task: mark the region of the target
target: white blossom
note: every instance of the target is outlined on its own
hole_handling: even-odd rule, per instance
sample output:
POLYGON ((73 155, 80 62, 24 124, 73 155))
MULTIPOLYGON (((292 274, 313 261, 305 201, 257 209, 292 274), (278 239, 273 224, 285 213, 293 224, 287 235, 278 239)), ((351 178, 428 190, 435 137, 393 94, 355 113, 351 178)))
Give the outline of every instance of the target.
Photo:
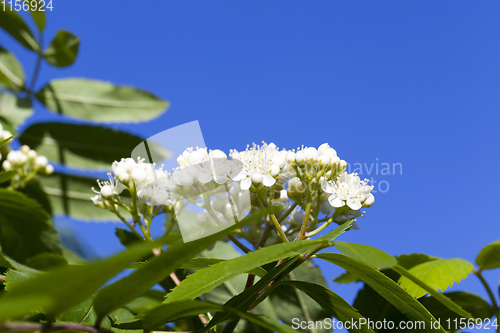
POLYGON ((324 192, 331 194, 328 199, 333 208, 338 208, 346 205, 353 210, 359 210, 362 206, 363 202, 367 199, 374 186, 367 186, 368 180, 366 179, 362 181, 356 173, 350 174, 343 172, 333 181, 327 181, 326 179, 322 179, 322 188, 324 192))

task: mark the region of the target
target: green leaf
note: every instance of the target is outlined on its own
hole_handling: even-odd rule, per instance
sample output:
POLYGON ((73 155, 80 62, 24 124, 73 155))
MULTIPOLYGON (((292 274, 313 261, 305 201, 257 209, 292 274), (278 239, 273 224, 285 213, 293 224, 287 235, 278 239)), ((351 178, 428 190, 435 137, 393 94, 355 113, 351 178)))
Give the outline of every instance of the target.
POLYGON ((38 180, 32 180, 23 188, 18 190, 28 196, 28 197, 37 201, 49 215, 52 215, 52 207, 49 198, 47 194, 42 187, 38 180))
POLYGON ((67 175, 59 173, 55 173, 51 175, 42 177, 39 180, 50 199, 54 214, 63 214, 72 216, 74 218, 92 221, 119 221, 116 215, 107 210, 94 205, 90 198, 96 194, 91 191, 91 187, 97 187, 96 179, 80 176, 67 175), (62 186, 64 181, 65 187, 62 186), (62 191, 64 187, 66 190, 62 191))
MULTIPOLYGON (((202 269, 221 262, 226 261, 225 259, 209 258, 205 258, 202 257, 198 258, 193 258, 188 260, 182 264, 180 268, 187 269, 202 269)), ((267 273, 264 269, 260 267, 255 268, 245 272, 246 273, 255 275, 259 276, 263 276, 267 273)))
POLYGON ((225 306, 209 302, 205 302, 194 300, 190 300, 160 305, 149 312, 143 319, 144 330, 147 332, 152 330, 167 322, 171 322, 181 318, 211 311, 227 311, 274 332, 286 333, 290 332, 297 333, 297 331, 288 326, 267 318, 265 317, 258 317, 254 315, 236 310, 230 307, 225 306))
POLYGON ((61 249, 58 245, 59 240, 56 231, 51 223, 49 215, 45 211, 35 200, 29 198, 20 192, 6 189, 0 189, 0 242, 3 252, 19 262, 25 262, 27 258, 43 252, 48 252, 61 253, 61 249))
POLYGON ((344 283, 346 284, 354 282, 358 282, 360 281, 358 277, 348 272, 345 272, 333 280, 333 282, 340 283, 344 283))
POLYGON ((72 65, 76 59, 79 49, 80 39, 71 33, 64 30, 60 30, 56 35, 44 53, 45 59, 51 64, 57 67, 66 67, 72 65))
MULTIPOLYGON (((245 289, 248 276, 245 274, 241 274, 225 282, 221 285, 203 295, 203 299, 210 302, 222 304, 225 303, 245 289)), ((231 259, 242 256, 240 252, 236 251, 235 247, 229 242, 218 241, 212 249, 203 251, 202 255, 209 258, 194 258, 187 262, 188 264, 194 266, 200 263, 189 263, 192 260, 196 261, 199 259, 208 259, 207 263, 213 260, 217 260, 219 261, 231 259), (213 259, 209 257, 224 258, 222 259, 213 259)), ((251 313, 255 315, 264 315, 271 319, 278 319, 274 310, 275 310, 269 298, 266 299, 253 309, 252 309, 251 313)), ((245 320, 241 320, 234 331, 242 332, 263 333, 269 333, 269 331, 252 323, 245 320)), ((267 273, 264 269, 259 267, 249 272, 255 273, 259 273, 254 275, 260 275, 260 273, 267 273)))
POLYGON ((0 140, 0 147, 6 144, 13 138, 15 137, 13 136, 10 137, 2 140, 0 140))
POLYGON ((6 6, 5 11, 2 9, 0 12, 0 27, 25 47, 29 49, 29 50, 38 51, 39 49, 38 45, 31 30, 19 14, 15 11, 6 3, 5 6, 6 6))
POLYGON ((30 13, 32 17, 32 18, 36 25, 39 31, 42 32, 45 28, 46 20, 44 11, 39 10, 41 7, 41 0, 36 0, 38 4, 37 5, 36 7, 31 7, 31 2, 32 4, 33 0, 30 0, 30 13))
POLYGON ((54 253, 41 253, 32 257, 31 257, 26 261, 26 265, 32 268, 43 271, 49 270, 53 269, 57 267, 66 266, 68 263, 66 259, 62 255, 54 253))
POLYGON ((4 94, 0 92, 0 114, 5 121, 13 128, 17 128, 21 124, 28 118, 33 114, 33 107, 31 99, 26 97, 22 98, 9 94, 4 94))
POLYGON ((126 247, 128 247, 136 243, 142 242, 144 240, 143 239, 139 237, 134 233, 121 228, 116 228, 116 229, 115 233, 119 240, 121 244, 125 246, 126 247))
POLYGON ((0 299, 0 321, 4 321, 10 318, 18 318, 30 312, 42 309, 47 316, 56 316, 82 302, 93 294, 106 282, 128 266, 132 262, 143 257, 156 247, 161 246, 163 242, 150 242, 140 244, 108 259, 94 264, 62 267, 23 282, 18 284, 0 299))
POLYGON ((112 311, 121 307, 133 300, 143 295, 146 291, 166 278, 171 273, 180 267, 182 263, 188 259, 193 257, 214 242, 241 227, 249 223, 262 218, 263 213, 252 214, 233 226, 207 237, 191 242, 171 245, 166 251, 151 260, 142 266, 130 275, 102 289, 97 296, 95 300, 95 307, 97 312, 101 318, 112 311))
MULTIPOLYGON (((386 276, 374 268, 360 261, 356 260, 344 255, 333 253, 318 253, 317 257, 333 263, 356 275, 390 303, 394 305, 397 309, 403 313, 410 319, 416 321, 423 321, 425 324, 425 332, 436 332, 431 328, 432 323, 436 321, 434 317, 423 306, 396 283, 386 276)), ((445 333, 444 329, 440 328, 439 331, 445 333)))
MULTIPOLYGON (((465 311, 471 314, 474 318, 478 318, 483 320, 493 317, 494 313, 489 303, 479 296, 465 292, 451 292, 442 294, 460 307, 465 311)), ((440 319, 443 324, 447 319, 466 318, 461 316, 447 307, 446 307, 434 297, 428 297, 420 300, 420 302, 438 319, 440 319)))
POLYGON ((321 240, 304 240, 301 241, 277 244, 269 246, 247 254, 243 256, 215 264, 192 274, 182 282, 168 294, 165 302, 168 303, 183 300, 193 299, 213 289, 233 277, 265 264, 287 258, 296 255, 299 251, 320 245, 326 245, 329 241, 321 240))
MULTIPOLYGON (((418 279, 422 281, 431 288, 444 291, 456 282, 459 282, 466 277, 472 272, 473 268, 471 263, 462 259, 440 259, 423 263, 413 267, 408 271, 418 279)), ((426 294, 426 290, 420 287, 413 282, 406 276, 402 276, 398 282, 409 294, 416 298, 420 298, 426 294)))
POLYGON ((157 117, 168 107, 168 103, 148 92, 130 87, 120 86, 115 86, 110 83, 100 81, 84 79, 62 79, 52 81, 38 92, 36 94, 37 99, 49 109, 53 111, 77 118, 94 121, 129 122, 145 121, 157 117))
POLYGON ((398 264, 397 259, 392 256, 388 254, 383 251, 367 245, 335 241, 334 246, 341 252, 355 259, 366 263, 371 265, 380 270, 392 267, 398 264))
MULTIPOLYGON (((268 298, 271 302, 276 313, 280 321, 290 326, 294 325, 294 319, 296 318, 301 322, 305 321, 324 322, 325 319, 329 321, 334 314, 312 297, 299 288, 295 288, 293 284, 297 280, 299 284, 304 281, 320 288, 326 288, 327 286, 319 267, 313 265, 312 261, 308 260, 288 274, 288 277, 294 280, 291 284, 288 282, 284 282, 278 285, 272 292, 268 298)), ((314 329, 305 329, 297 328, 298 331, 312 333, 328 333, 332 331, 331 329, 322 328, 314 329)))
POLYGON ((17 174, 17 170, 12 170, 8 171, 0 172, 0 184, 10 180, 11 179, 17 174))
POLYGON ((418 254, 414 253, 409 255, 404 254, 396 257, 398 264, 406 269, 410 269, 415 266, 426 262, 438 259, 440 258, 433 257, 423 254, 418 254))
MULTIPOLYGON (((341 297, 327 288, 323 286, 311 283, 299 281, 291 281, 289 282, 284 282, 285 284, 301 290, 324 308, 328 312, 329 316, 335 316, 340 321, 344 322, 349 321, 359 322, 363 317, 359 312, 341 297)), ((374 332, 366 324, 357 329, 351 329, 350 332, 374 332)))
POLYGON ((500 267, 500 241, 497 241, 491 244, 490 244, 483 248, 476 258, 476 264, 483 270, 498 268, 500 267))
POLYGON ((97 315, 93 307, 93 297, 89 297, 79 304, 71 309, 59 315, 56 321, 59 322, 67 322, 83 324, 90 325, 94 325, 97 319, 97 315))
POLYGON ((16 92, 20 91, 24 87, 25 81, 24 72, 22 67, 15 56, 5 49, 0 46, 0 86, 5 88, 16 92))
MULTIPOLYGON (((46 156, 50 161, 61 162, 59 155, 59 147, 63 148, 63 154, 66 165, 75 168, 93 168, 103 170, 109 170, 113 161, 129 156, 135 146, 142 142, 142 138, 125 132, 105 127, 88 125, 50 122, 48 123, 37 123, 30 126, 20 135, 19 140, 33 149, 36 149, 39 154, 46 156)), ((166 151, 157 146, 150 148, 155 151, 155 154, 164 156, 165 158, 170 154, 166 151)))
POLYGON ((465 318, 473 318, 469 313, 465 311, 459 306, 429 285, 418 278, 409 271, 399 265, 391 268, 403 276, 402 277, 406 278, 431 295, 439 302, 445 306, 452 311, 456 313, 465 318))

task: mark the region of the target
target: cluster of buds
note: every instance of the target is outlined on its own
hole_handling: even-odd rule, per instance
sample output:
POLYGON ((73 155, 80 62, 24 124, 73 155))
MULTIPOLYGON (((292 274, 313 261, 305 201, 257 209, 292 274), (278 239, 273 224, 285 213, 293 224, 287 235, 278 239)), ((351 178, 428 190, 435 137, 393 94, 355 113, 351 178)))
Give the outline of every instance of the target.
POLYGON ((20 150, 10 150, 7 154, 4 161, 2 163, 2 171, 17 171, 16 175, 11 180, 10 188, 14 189, 23 187, 37 175, 48 175, 53 173, 54 167, 48 163, 47 157, 37 154, 37 152, 26 145, 22 145, 20 150))
POLYGON ((191 227, 190 232, 197 228, 231 224, 249 213, 270 206, 279 206, 279 220, 274 216, 275 225, 280 224, 279 230, 282 238, 291 237, 303 238, 312 236, 331 222, 340 224, 364 215, 359 209, 372 206, 375 197, 370 193, 373 187, 368 185, 368 180, 361 180, 358 175, 345 173, 347 162, 339 158, 336 151, 326 143, 318 147, 301 147, 295 150, 278 149, 277 145, 264 143, 260 145, 253 144, 243 151, 231 150, 228 157, 223 151, 196 147, 186 149, 177 159, 178 167, 171 172, 167 172, 139 158, 135 160, 127 158, 114 162, 107 182, 98 181, 100 189, 94 191, 97 195, 91 198, 93 202, 118 214, 118 208, 122 207, 134 215, 134 223, 141 219, 137 213, 143 211, 147 214, 142 219, 151 219, 151 214, 169 211, 181 215, 184 208, 192 203, 205 210, 196 217, 197 225, 191 227), (132 204, 126 204, 120 196, 125 189, 130 193, 132 204), (320 222, 325 222, 320 228, 316 229, 320 222))

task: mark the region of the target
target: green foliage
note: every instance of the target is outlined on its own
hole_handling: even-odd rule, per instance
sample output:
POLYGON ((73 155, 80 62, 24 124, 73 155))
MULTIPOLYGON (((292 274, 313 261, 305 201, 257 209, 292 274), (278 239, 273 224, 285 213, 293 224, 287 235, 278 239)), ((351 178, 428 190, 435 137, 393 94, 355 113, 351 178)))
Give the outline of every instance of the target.
POLYGON ((167 295, 165 302, 172 302, 193 299, 211 290, 224 282, 238 275, 265 264, 287 258, 302 250, 307 249, 313 246, 324 245, 327 243, 321 240, 305 240, 303 241, 277 244, 255 251, 244 256, 221 262, 200 270, 191 275, 167 295))
POLYGON ((397 260, 392 256, 380 250, 367 245, 350 243, 335 241, 334 244, 338 250, 354 259, 362 261, 373 266, 378 269, 390 268, 397 264, 397 260))
MULTIPOLYGON (((323 253, 316 255, 320 258, 333 263, 356 275, 390 303, 412 320, 424 322, 429 332, 433 331, 430 327, 435 319, 431 313, 396 283, 374 268, 360 261, 356 260, 344 255, 332 253, 323 253)), ((441 327, 440 331, 445 332, 441 327)))
POLYGON ((23 194, 17 191, 4 189, 0 189, 0 244, 2 248, 2 252, 8 255, 17 261, 24 262, 29 258, 40 253, 46 252, 61 253, 61 250, 58 244, 59 239, 56 231, 53 226, 49 216, 39 203, 23 194))
POLYGON ((167 103, 152 94, 145 91, 129 87, 117 86, 107 82, 85 79, 61 79, 52 81, 35 94, 38 100, 50 110, 70 116, 82 119, 96 121, 128 122, 148 120, 158 116, 168 107, 167 103))
POLYGON ((8 4, 6 4, 6 9, 4 12, 3 8, 0 12, 0 28, 1 28, 15 39, 22 45, 30 50, 34 51, 38 51, 39 47, 31 30, 21 17, 16 11, 12 10, 8 4))
POLYGON ((500 267, 500 241, 495 241, 497 242, 492 243, 483 248, 476 258, 476 264, 483 270, 498 268, 500 267))
POLYGON ((264 317, 259 317, 243 312, 237 310, 233 308, 209 302, 204 302, 193 300, 189 300, 187 301, 180 301, 167 304, 163 304, 155 308, 146 315, 143 321, 145 331, 150 331, 166 322, 170 322, 182 317, 210 311, 226 311, 241 317, 258 325, 274 332, 287 333, 296 333, 297 331, 288 326, 264 317))
POLYGON ((24 97, 19 97, 12 95, 8 94, 4 94, 0 92, 0 113, 4 122, 14 128, 15 128, 21 124, 29 117, 33 114, 33 107, 31 99, 24 97))
POLYGON ((13 91, 20 91, 24 86, 24 81, 25 79, 24 72, 21 65, 13 54, 12 54, 7 50, 1 47, 0 48, 0 86, 13 91))
MULTIPOLYGON (((455 283, 460 281, 466 277, 472 272, 473 268, 472 264, 462 259, 440 259, 438 260, 429 261, 412 267, 409 271, 415 277, 434 289, 438 289, 444 291, 455 283)), ((398 283, 414 297, 419 298, 425 295, 427 291, 416 284, 406 276, 402 276, 398 283)))
POLYGON ((72 65, 76 59, 78 53, 80 41, 78 37, 69 32, 64 30, 60 30, 56 35, 48 47, 44 54, 45 59, 51 64, 57 67, 66 67, 72 65))
POLYGON ((124 269, 132 262, 143 257, 155 247, 161 246, 161 242, 141 244, 101 262, 87 265, 62 267, 40 275, 36 278, 30 279, 17 284, 2 299, 0 303, 0 321, 12 318, 18 318, 27 313, 41 309, 50 317, 55 317, 80 303, 97 291, 104 283, 124 269))

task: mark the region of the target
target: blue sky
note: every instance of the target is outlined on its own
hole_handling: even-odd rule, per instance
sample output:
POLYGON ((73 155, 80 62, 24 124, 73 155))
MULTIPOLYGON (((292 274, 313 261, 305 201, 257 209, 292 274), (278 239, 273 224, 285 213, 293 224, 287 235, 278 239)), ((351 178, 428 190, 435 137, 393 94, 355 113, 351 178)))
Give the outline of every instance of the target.
MULTIPOLYGON (((232 148, 241 149, 252 142, 273 141, 280 147, 317 146, 328 141, 347 162, 374 165, 371 174, 364 170, 363 176, 375 179, 376 203, 358 223, 362 230, 345 233, 341 240, 372 245, 394 255, 417 252, 446 258, 459 257, 472 261, 483 246, 500 239, 499 178, 500 77, 500 26, 498 22, 500 3, 496 1, 333 1, 193 1, 53 1, 54 11, 48 14, 48 36, 60 29, 67 29, 81 38, 80 54, 75 65, 63 70, 44 66, 38 81, 39 88, 51 77, 88 77, 144 88, 171 102, 169 111, 154 122, 121 127, 146 136, 194 120, 199 121, 207 146, 227 151, 232 148), (402 164, 402 172, 388 175, 375 174, 376 163, 402 164)), ((114 225, 73 223, 72 227, 85 237, 97 252, 104 255, 116 251, 120 246, 113 239, 114 225)), ((16 53, 30 74, 36 60, 2 33, 0 42, 16 53)), ((472 276, 458 286, 486 297, 481 285, 472 276)), ((358 286, 331 285, 335 291, 352 301, 358 286)), ((330 280, 342 271, 323 265, 326 276, 330 280)), ((495 287, 500 271, 485 272, 488 279, 495 287)), ((37 117, 49 117, 42 110, 37 117)))

